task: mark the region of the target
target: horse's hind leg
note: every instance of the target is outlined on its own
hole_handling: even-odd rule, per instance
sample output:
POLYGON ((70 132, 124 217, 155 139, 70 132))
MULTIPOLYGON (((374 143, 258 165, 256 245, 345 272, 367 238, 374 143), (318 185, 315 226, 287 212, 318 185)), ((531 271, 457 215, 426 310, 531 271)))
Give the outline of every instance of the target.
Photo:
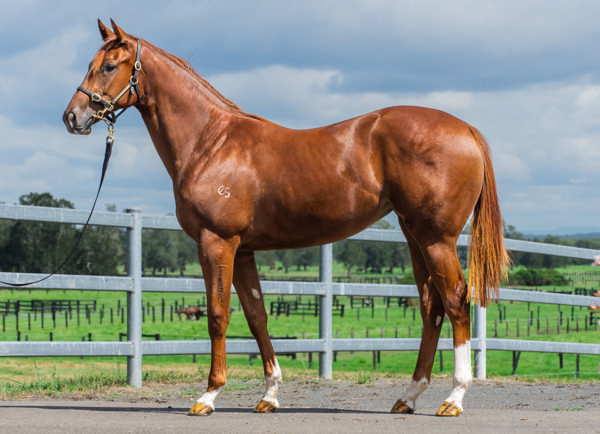
POLYGON ((468 290, 456 252, 455 241, 439 241, 424 248, 424 256, 434 284, 438 290, 444 305, 445 311, 451 322, 453 329, 454 359, 453 388, 451 393, 437 412, 437 416, 457 416, 463 411, 462 401, 465 394, 472 381, 470 337, 470 304, 467 299, 468 290))
POLYGON ((423 325, 423 334, 416 366, 413 375, 411 384, 400 399, 396 402, 391 411, 395 413, 413 413, 416 406, 416 401, 419 396, 428 386, 430 382, 433 363, 444 316, 444 307, 440 296, 430 276, 422 253, 418 245, 401 221, 401 225, 407 239, 413 267, 413 271, 419 292, 420 309, 423 325))
POLYGON ((282 378, 280 368, 277 361, 267 329, 267 317, 255 260, 254 252, 246 251, 239 251, 235 258, 233 281, 250 329, 257 342, 261 355, 266 383, 266 390, 262 399, 253 411, 261 413, 274 412, 279 406, 276 396, 278 385, 282 378))

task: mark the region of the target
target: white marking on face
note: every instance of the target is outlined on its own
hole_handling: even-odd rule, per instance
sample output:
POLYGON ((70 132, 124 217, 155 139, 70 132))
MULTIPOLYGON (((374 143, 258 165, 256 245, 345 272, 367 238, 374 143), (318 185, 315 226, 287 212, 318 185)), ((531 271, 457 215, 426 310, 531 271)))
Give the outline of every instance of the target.
POLYGON ((402 398, 410 408, 415 409, 416 401, 419 396, 426 390, 429 384, 428 379, 424 377, 418 381, 412 380, 411 384, 404 393, 402 398))
POLYGON ((260 300, 260 293, 256 288, 252 288, 252 295, 258 300, 260 300))
POLYGON ((457 346, 454 350, 454 364, 453 389, 446 401, 453 402, 462 410, 462 401, 465 394, 472 382, 471 357, 471 348, 470 341, 466 341, 465 344, 457 346))
POLYGON ((225 198, 229 198, 231 195, 230 191, 230 187, 223 186, 219 186, 217 191, 219 195, 224 197, 225 198))
POLYGON ((266 384, 266 390, 262 400, 270 403, 279 409, 279 404, 276 398, 278 387, 278 382, 282 382, 282 374, 276 358, 275 360, 273 371, 273 376, 265 376, 266 384))
POLYGON ((201 403, 208 407, 212 408, 214 411, 214 401, 219 393, 221 389, 222 388, 220 388, 210 392, 206 392, 202 395, 203 396, 196 401, 199 403, 201 403))
POLYGON ((438 315, 436 318, 436 322, 435 325, 438 326, 440 325, 438 324, 440 324, 442 320, 442 316, 438 315))

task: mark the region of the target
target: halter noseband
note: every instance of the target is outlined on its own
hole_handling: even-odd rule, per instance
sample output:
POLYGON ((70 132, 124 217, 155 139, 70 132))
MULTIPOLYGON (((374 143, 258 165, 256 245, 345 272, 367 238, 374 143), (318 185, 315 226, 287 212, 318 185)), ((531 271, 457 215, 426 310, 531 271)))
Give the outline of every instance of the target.
POLYGON ((112 100, 108 101, 103 99, 101 95, 92 92, 80 86, 76 89, 86 94, 94 102, 100 103, 105 107, 93 114, 94 118, 105 121, 110 126, 115 123, 117 119, 125 110, 125 107, 118 113, 114 113, 116 103, 130 90, 132 94, 135 92, 139 101, 140 95, 138 80, 138 74, 141 69, 140 54, 141 56, 141 44, 140 40, 136 39, 137 43, 136 61, 135 61, 132 74, 128 83, 112 100))

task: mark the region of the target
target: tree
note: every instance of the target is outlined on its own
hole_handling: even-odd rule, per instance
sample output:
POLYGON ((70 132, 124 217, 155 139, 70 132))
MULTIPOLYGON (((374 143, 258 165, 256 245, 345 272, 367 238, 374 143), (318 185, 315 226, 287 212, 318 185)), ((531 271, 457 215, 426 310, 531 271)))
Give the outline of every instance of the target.
MULTIPOLYGON (((89 226, 86 230, 73 256, 73 259, 65 266, 65 272, 70 273, 83 273, 93 275, 114 275, 118 273, 118 266, 124 262, 124 255, 125 251, 123 241, 123 231, 115 227, 89 226)), ((108 205, 107 210, 113 212, 117 211, 115 205, 108 205)))
MULTIPOLYGON (((74 226, 56 223, 44 223, 24 221, 16 221, 10 227, 7 241, 2 252, 6 269, 10 271, 20 272, 47 273, 54 271, 67 256, 73 245, 76 232, 74 226)), ((64 199, 56 199, 49 193, 30 193, 19 198, 19 204, 24 205, 43 206, 61 208, 74 208, 71 202, 64 199)))
POLYGON ((183 232, 179 231, 175 233, 175 241, 177 249, 177 268, 179 271, 182 278, 187 264, 199 261, 198 260, 198 250, 196 242, 186 234, 183 232))
POLYGON ((149 269, 154 277, 159 270, 166 276, 167 272, 178 270, 182 277, 188 264, 198 259, 197 246, 195 242, 183 232, 177 231, 147 229, 143 231, 142 238, 142 266, 144 270, 149 269))
POLYGON ((289 267, 293 265, 294 261, 294 254, 293 250, 280 250, 276 251, 276 258, 283 263, 282 264, 286 275, 288 273, 289 269, 289 267))
POLYGON ((276 256, 275 251, 271 250, 266 251, 255 251, 255 255, 257 266, 259 271, 261 271, 262 266, 266 266, 270 269, 275 269, 275 264, 276 256))
POLYGON ((364 263, 364 267, 365 271, 369 271, 373 273, 381 273, 382 269, 385 264, 385 251, 388 243, 383 242, 371 241, 362 241, 362 248, 366 254, 366 258, 364 263))
POLYGON ((152 269, 152 276, 155 276, 157 271, 162 271, 165 276, 168 270, 175 270, 177 265, 177 257, 176 244, 173 239, 171 232, 165 230, 145 229, 142 234, 142 266, 144 270, 148 269, 152 269))
POLYGON ((9 270, 9 256, 6 248, 10 238, 10 230, 13 224, 13 222, 6 220, 0 220, 0 270, 9 270))
POLYGON ((389 245, 386 256, 386 265, 388 268, 388 273, 393 273, 393 268, 400 266, 403 274, 405 271, 406 264, 410 261, 410 255, 407 243, 388 243, 389 245))
MULTIPOLYGON (((74 225, 55 223, 16 221, 3 224, 0 228, 4 229, 4 233, 0 238, 0 264, 4 270, 18 272, 47 273, 55 271, 74 249, 70 260, 61 271, 68 274, 101 274, 108 275, 117 273, 117 267, 121 260, 123 248, 119 229, 106 227, 88 227, 76 248, 75 244, 81 230, 74 225)), ((73 204, 65 199, 56 199, 49 193, 33 193, 18 198, 21 205, 63 208, 74 208, 73 204)))
POLYGON ((319 257, 318 247, 314 247, 310 248, 306 248, 298 249, 294 250, 293 259, 294 262, 297 267, 297 271, 300 271, 302 267, 306 271, 308 266, 312 265, 316 265, 319 257))
POLYGON ((360 242, 355 240, 346 240, 336 243, 339 247, 336 254, 336 259, 344 264, 347 268, 347 276, 351 278, 352 267, 357 266, 364 266, 367 259, 367 255, 360 242))

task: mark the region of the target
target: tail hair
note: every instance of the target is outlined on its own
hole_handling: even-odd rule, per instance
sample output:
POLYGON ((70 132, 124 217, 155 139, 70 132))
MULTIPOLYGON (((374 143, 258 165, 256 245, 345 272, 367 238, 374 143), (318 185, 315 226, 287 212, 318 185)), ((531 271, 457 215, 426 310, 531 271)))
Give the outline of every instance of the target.
POLYGON ((504 235, 503 224, 496 187, 495 177, 492 166, 489 147, 483 136, 475 128, 471 128, 471 132, 481 148, 484 161, 484 181, 479 199, 474 209, 470 231, 471 238, 469 252, 468 284, 471 289, 469 296, 480 306, 486 307, 491 297, 498 298, 499 289, 502 279, 506 278, 507 269, 511 262, 504 245, 504 235))

